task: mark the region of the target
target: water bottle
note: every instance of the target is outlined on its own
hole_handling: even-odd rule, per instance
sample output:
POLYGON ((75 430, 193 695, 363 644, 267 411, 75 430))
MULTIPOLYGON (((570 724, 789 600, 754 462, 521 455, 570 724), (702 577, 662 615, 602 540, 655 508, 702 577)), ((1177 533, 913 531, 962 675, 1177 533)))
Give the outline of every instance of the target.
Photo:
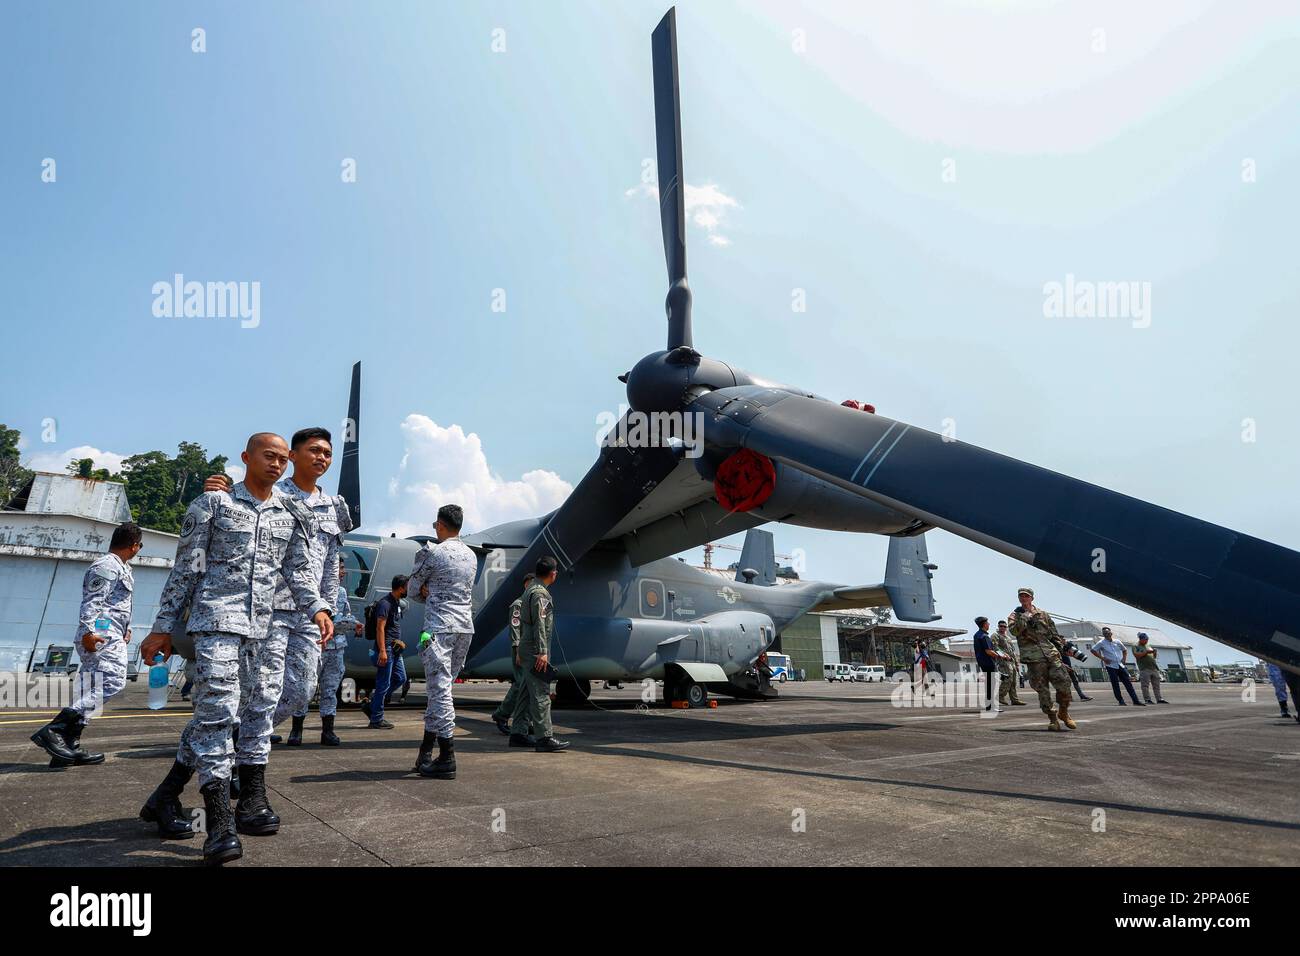
POLYGON ((162 654, 158 653, 155 657, 153 665, 149 668, 149 692, 148 705, 151 710, 163 709, 167 702, 169 687, 169 673, 162 654))
POLYGON ((111 622, 107 617, 101 616, 94 621, 94 632, 97 640, 95 648, 96 652, 103 649, 109 645, 108 644, 111 639, 110 632, 111 622))

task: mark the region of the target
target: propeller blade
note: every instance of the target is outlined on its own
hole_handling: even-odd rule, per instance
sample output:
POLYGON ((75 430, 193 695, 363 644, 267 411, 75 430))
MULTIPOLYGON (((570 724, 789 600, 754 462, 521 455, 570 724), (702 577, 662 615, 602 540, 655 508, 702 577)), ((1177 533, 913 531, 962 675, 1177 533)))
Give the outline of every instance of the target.
POLYGON ((659 484, 672 472, 680 459, 680 451, 663 445, 635 449, 624 443, 615 443, 615 437, 628 435, 628 417, 626 413, 601 450, 598 459, 559 509, 553 513, 539 534, 480 608, 474 619, 475 634, 466 659, 472 661, 474 654, 494 638, 506 624, 509 606, 522 591, 524 575, 534 570, 538 560, 547 555, 555 557, 562 574, 570 570, 659 484))
POLYGON ((698 397, 688 410, 703 412, 705 441, 713 447, 746 447, 1053 574, 1267 660, 1300 672, 1300 553, 1085 482, 890 419, 774 389, 750 386, 720 389, 698 397))
POLYGON ((353 365, 347 419, 344 424, 343 452, 338 487, 338 493, 344 498, 350 510, 353 527, 361 527, 361 509, 359 475, 359 422, 361 363, 357 362, 353 365))
POLYGON ((670 288, 666 304, 669 325, 668 350, 692 346, 691 311, 691 294, 686 280, 685 207, 675 13, 675 8, 670 8, 652 34, 652 47, 658 183, 662 233, 670 288))

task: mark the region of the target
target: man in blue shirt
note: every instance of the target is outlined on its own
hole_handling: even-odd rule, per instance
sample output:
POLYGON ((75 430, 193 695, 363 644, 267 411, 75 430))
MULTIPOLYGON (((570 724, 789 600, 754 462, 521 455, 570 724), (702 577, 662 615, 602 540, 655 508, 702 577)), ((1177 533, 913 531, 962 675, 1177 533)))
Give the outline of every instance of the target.
POLYGON ((402 599, 407 593, 408 575, 397 575, 392 580, 390 593, 378 601, 371 612, 375 623, 375 647, 371 652, 371 658, 377 667, 374 691, 370 701, 361 708, 370 720, 368 727, 372 729, 392 729, 393 725, 384 718, 384 709, 392 689, 400 686, 407 680, 402 654, 406 646, 401 640, 402 599))
POLYGON ((1123 645, 1113 639, 1111 629, 1103 626, 1103 637, 1090 648, 1093 654, 1102 660, 1111 682, 1114 695, 1119 705, 1126 705, 1121 693, 1120 684, 1125 687, 1135 706, 1145 706, 1138 699, 1125 666, 1127 652, 1123 645))
POLYGON ((974 651, 978 668, 984 674, 985 696, 984 710, 992 710, 996 696, 994 691, 997 684, 998 660, 1003 656, 994 649, 988 629, 988 618, 980 615, 975 620, 977 631, 974 637, 974 651))

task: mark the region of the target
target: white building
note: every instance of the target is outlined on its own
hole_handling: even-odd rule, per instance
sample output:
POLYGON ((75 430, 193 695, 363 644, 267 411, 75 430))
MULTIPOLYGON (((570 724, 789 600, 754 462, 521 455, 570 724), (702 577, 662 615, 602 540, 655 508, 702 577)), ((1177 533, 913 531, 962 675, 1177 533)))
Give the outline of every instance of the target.
MULTIPOLYGON (((90 563, 107 552, 114 527, 131 517, 123 484, 40 471, 0 513, 0 671, 25 671, 42 662, 49 646, 73 647, 76 642, 83 577, 90 563)), ((160 594, 174 560, 177 535, 145 529, 142 550, 132 563, 135 584, 132 621, 133 647, 137 648, 156 616, 160 594)))

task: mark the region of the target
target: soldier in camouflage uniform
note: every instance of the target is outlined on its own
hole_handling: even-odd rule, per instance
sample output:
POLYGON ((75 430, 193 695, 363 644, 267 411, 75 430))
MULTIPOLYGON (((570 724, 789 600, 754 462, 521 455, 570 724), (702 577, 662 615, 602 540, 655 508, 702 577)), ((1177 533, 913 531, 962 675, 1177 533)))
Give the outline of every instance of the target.
POLYGON ((535 750, 539 752, 557 752, 568 748, 570 743, 554 738, 551 721, 548 671, 551 642, 554 630, 554 608, 549 589, 557 577, 557 562, 548 555, 537 562, 535 580, 524 594, 521 606, 521 630, 518 654, 523 674, 523 686, 521 690, 522 708, 517 705, 511 731, 511 742, 516 745, 516 739, 526 738, 530 723, 536 735, 535 750))
POLYGON ((444 505, 439 509, 435 526, 438 544, 417 553, 413 571, 408 582, 409 593, 425 600, 423 629, 430 639, 421 641, 419 649, 428 688, 428 701, 424 718, 425 730, 415 768, 422 776, 453 780, 457 774, 454 747, 455 712, 452 685, 463 667, 473 635, 472 593, 478 565, 473 551, 459 539, 464 512, 458 505, 444 505), (432 749, 436 741, 440 756, 432 759, 432 749))
POLYGON ((106 701, 125 687, 133 592, 133 575, 129 565, 142 546, 142 530, 131 521, 116 527, 111 537, 109 553, 94 561, 85 574, 79 615, 80 663, 75 682, 75 697, 70 708, 64 709, 47 725, 30 737, 50 754, 52 767, 96 764, 104 762, 104 753, 87 753, 78 745, 87 720, 98 715, 106 701))
MULTIPOLYGON (((334 732, 334 720, 337 712, 338 692, 345 674, 349 633, 361 634, 364 626, 353 616, 346 587, 340 582, 337 593, 334 636, 329 645, 322 650, 322 660, 320 678, 320 701, 319 706, 322 723, 321 744, 335 747, 342 742, 334 732)), ((339 565, 339 576, 341 580, 346 570, 341 559, 339 565)))
POLYGON ((278 831, 279 821, 266 800, 264 775, 270 748, 271 717, 282 689, 286 645, 270 629, 275 590, 283 575, 299 607, 313 618, 323 639, 332 636, 331 608, 321 595, 310 552, 317 530, 312 512, 296 500, 275 492, 273 485, 283 474, 290 452, 283 438, 268 432, 252 435, 242 456, 248 477, 227 492, 205 492, 191 503, 183 521, 176 560, 160 599, 159 614, 141 652, 147 660, 158 652, 171 657, 171 632, 187 604, 190 612, 186 627, 194 642, 196 669, 193 718, 183 731, 175 764, 141 811, 142 818, 157 822, 163 836, 185 836, 189 830, 179 805, 180 792, 196 768, 206 808, 208 836, 204 844, 204 862, 216 866, 243 856, 237 832, 267 835, 278 831), (233 820, 230 812, 231 730, 237 715, 241 724, 236 758, 242 791, 233 820))
POLYGON ((999 690, 999 703, 1022 707, 1026 703, 1020 700, 1017 693, 1020 659, 1018 646, 1008 633, 1006 621, 999 621, 996 632, 990 637, 994 648, 1006 656, 997 662, 1001 679, 999 690))
MULTIPOLYGON (((509 631, 511 643, 511 657, 513 668, 513 677, 510 689, 491 716, 502 735, 510 735, 510 722, 520 699, 523 677, 518 654, 521 624, 520 619, 523 593, 509 607, 509 631)), ((536 575, 528 573, 523 581, 525 592, 536 575)))
POLYGON ((1077 725, 1069 715, 1069 704, 1071 700, 1071 682, 1065 670, 1058 648, 1061 639, 1049 614, 1033 605, 1033 589, 1019 588, 1020 606, 1012 611, 1010 631, 1018 639, 1021 660, 1028 668, 1030 685, 1038 694, 1041 709, 1049 718, 1049 725, 1052 730, 1076 729, 1077 725), (1053 705, 1049 684, 1055 689, 1056 701, 1053 705))

